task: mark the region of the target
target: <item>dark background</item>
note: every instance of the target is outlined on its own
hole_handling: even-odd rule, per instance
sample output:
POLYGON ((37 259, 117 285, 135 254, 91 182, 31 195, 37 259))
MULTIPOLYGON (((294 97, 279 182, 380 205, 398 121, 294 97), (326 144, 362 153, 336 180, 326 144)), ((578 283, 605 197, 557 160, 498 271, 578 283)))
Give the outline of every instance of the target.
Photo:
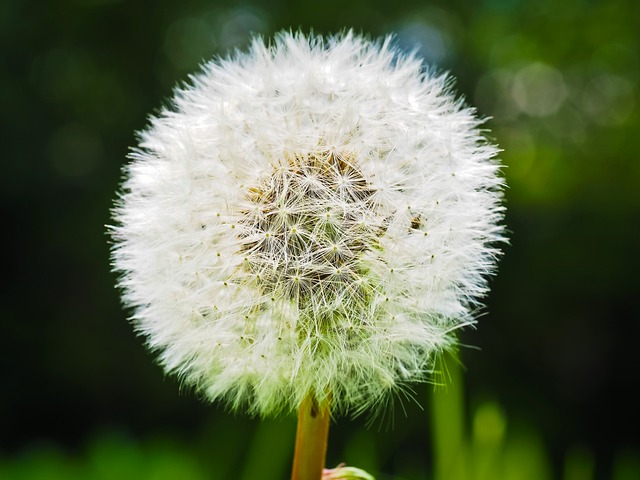
MULTIPOLYGON (((150 114, 158 111, 176 86, 203 61, 248 43, 251 31, 268 36, 284 27, 331 34, 347 26, 374 36, 395 32, 397 44, 410 49, 417 45, 427 62, 455 75, 458 89, 487 118, 492 137, 502 146, 507 184, 507 222, 511 237, 478 328, 464 333, 462 341, 477 348, 462 349, 468 403, 487 397, 501 404, 508 418, 534 426, 542 438, 554 471, 560 471, 566 450, 580 444, 592 453, 599 477, 604 479, 618 450, 639 447, 638 381, 640 234, 639 81, 640 3, 633 0, 551 0, 363 1, 175 1, 61 0, 45 2, 11 0, 0 2, 0 120, 2 144, 1 221, 4 241, 0 301, 0 458, 10 461, 44 443, 81 456, 85 445, 104 432, 118 432, 133 443, 157 435, 180 442, 239 449, 262 431, 260 421, 232 415, 200 401, 171 378, 165 378, 128 324, 110 273, 108 239, 105 228, 128 150, 150 114)), ((399 409, 392 429, 372 427, 373 442, 384 447, 413 445, 427 426, 411 404, 406 417, 399 409)), ((363 427, 364 420, 336 419, 329 458, 363 427)), ((290 434, 293 423, 289 420, 268 427, 290 434)), ((417 387, 417 396, 424 405, 428 388, 417 387)), ((393 458, 384 469, 393 470, 393 458)))

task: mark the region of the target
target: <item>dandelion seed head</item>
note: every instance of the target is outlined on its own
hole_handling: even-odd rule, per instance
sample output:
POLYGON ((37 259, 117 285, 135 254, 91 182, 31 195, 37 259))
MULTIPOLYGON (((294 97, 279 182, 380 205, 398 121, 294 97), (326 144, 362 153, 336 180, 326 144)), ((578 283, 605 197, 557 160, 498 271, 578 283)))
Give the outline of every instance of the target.
POLYGON ((331 396, 334 412, 358 414, 369 409, 408 384, 428 380, 438 353, 456 346, 456 330, 475 321, 473 315, 487 291, 487 276, 493 272, 503 237, 500 176, 495 147, 483 138, 475 114, 450 92, 448 77, 431 75, 418 58, 395 51, 388 39, 375 43, 349 32, 329 39, 281 32, 270 46, 256 38, 247 52, 209 63, 174 95, 173 106, 152 119, 131 156, 122 193, 114 210, 113 257, 125 303, 133 308, 132 321, 167 371, 175 373, 211 400, 222 399, 229 407, 263 415, 294 411, 309 393, 320 399, 331 396))

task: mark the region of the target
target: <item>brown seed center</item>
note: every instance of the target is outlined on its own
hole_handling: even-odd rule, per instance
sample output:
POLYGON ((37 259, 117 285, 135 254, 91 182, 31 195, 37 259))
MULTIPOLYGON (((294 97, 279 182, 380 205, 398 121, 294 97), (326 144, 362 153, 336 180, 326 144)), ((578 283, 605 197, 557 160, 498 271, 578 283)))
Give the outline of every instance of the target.
POLYGON ((286 162, 274 170, 269 176, 247 190, 250 207, 243 211, 241 240, 243 255, 247 258, 246 267, 257 279, 262 288, 270 294, 280 294, 297 301, 301 307, 333 302, 345 295, 361 295, 362 272, 359 259, 364 251, 376 247, 376 240, 384 231, 384 219, 376 213, 375 191, 357 167, 352 156, 326 152, 315 154, 294 154, 286 157, 286 162))

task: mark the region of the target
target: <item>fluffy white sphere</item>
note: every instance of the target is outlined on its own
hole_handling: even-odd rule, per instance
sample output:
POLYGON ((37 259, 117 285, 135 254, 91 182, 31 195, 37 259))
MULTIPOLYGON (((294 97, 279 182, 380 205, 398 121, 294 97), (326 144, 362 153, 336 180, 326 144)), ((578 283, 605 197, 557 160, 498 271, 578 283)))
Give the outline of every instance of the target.
POLYGON ((450 92, 446 75, 432 76, 419 59, 399 53, 386 41, 375 43, 351 33, 325 39, 281 32, 271 46, 255 39, 247 53, 210 63, 173 97, 173 108, 164 110, 141 135, 140 147, 131 154, 122 193, 115 210, 113 261, 127 304, 134 308, 133 321, 168 372, 174 372, 210 399, 224 399, 229 406, 265 415, 294 410, 309 393, 320 399, 331 397, 333 411, 358 413, 388 398, 388 394, 410 382, 427 380, 437 354, 456 345, 456 329, 473 322, 473 312, 487 289, 486 276, 492 272, 502 237, 501 179, 495 149, 483 138, 476 115, 450 92))

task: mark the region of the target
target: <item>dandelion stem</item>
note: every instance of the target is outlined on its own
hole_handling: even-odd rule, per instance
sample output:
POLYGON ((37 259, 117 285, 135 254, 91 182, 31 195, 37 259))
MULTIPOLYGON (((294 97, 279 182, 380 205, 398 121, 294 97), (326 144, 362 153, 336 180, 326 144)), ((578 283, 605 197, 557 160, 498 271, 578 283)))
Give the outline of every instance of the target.
POLYGON ((330 409, 328 400, 321 404, 310 394, 300 405, 299 410, 293 466, 291 480, 320 480, 325 463, 330 416, 330 409))

